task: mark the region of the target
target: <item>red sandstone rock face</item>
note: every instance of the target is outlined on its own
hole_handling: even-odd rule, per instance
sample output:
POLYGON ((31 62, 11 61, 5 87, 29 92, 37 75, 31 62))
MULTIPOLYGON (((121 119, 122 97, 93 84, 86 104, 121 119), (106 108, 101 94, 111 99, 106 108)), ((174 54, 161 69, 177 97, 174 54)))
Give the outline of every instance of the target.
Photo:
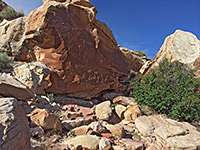
MULTIPOLYGON (((14 50, 19 49, 15 58, 22 61, 39 61, 43 62, 55 72, 49 77, 50 83, 47 92, 66 94, 70 96, 79 97, 90 98, 95 96, 103 90, 112 89, 123 90, 123 86, 118 81, 129 74, 128 63, 125 61, 122 53, 119 49, 111 31, 105 24, 95 19, 97 11, 89 1, 85 0, 75 0, 63 2, 50 1, 46 0, 42 6, 31 12, 28 16, 24 18, 25 25, 23 26, 24 34, 18 41, 20 41, 20 46, 16 46, 14 50)), ((10 33, 10 29, 8 25, 8 30, 10 33)))

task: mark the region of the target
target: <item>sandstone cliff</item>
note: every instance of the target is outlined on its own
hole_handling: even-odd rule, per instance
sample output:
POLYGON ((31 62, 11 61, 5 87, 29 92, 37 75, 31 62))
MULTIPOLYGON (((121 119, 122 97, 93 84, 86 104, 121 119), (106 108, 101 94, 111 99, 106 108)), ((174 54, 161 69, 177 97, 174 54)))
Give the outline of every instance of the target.
POLYGON ((102 91, 107 90, 123 90, 123 85, 119 82, 130 73, 128 64, 125 60, 125 57, 119 49, 117 44, 111 31, 106 25, 106 24, 95 19, 97 11, 90 2, 86 0, 57 2, 58 1, 48 1, 46 0, 42 6, 32 11, 28 16, 10 21, 5 21, 0 24, 0 49, 6 52, 16 60, 28 62, 37 61, 43 62, 55 72, 49 77, 50 83, 48 89, 45 91, 59 94, 68 94, 69 96, 89 98, 96 96, 102 91))

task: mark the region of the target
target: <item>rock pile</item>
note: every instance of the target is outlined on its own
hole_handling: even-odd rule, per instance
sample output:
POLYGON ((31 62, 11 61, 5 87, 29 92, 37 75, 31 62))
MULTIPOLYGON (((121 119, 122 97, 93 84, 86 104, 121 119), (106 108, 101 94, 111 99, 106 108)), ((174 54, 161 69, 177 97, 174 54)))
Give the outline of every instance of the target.
MULTIPOLYGON (((11 66, 13 67, 4 72, 0 69, 0 150, 7 150, 17 149, 22 150, 37 149, 84 150, 152 150, 186 150, 184 149, 196 150, 200 148, 200 133, 197 127, 185 122, 180 122, 170 119, 163 115, 158 115, 150 108, 146 106, 140 106, 135 102, 134 98, 124 94, 125 84, 131 70, 135 72, 144 74, 149 64, 147 57, 139 57, 139 55, 127 49, 118 46, 109 28, 103 23, 95 19, 97 11, 90 2, 89 0, 43 0, 43 5, 30 13, 28 16, 19 18, 12 21, 3 21, 0 25, 0 49, 4 49, 13 59, 11 66)), ((166 56, 175 59, 192 66, 198 68, 199 46, 199 40, 192 34, 181 31, 177 31, 175 34, 168 37, 161 49, 154 59, 151 67, 154 68, 158 62, 166 56), (185 58, 186 53, 190 59, 185 58)))

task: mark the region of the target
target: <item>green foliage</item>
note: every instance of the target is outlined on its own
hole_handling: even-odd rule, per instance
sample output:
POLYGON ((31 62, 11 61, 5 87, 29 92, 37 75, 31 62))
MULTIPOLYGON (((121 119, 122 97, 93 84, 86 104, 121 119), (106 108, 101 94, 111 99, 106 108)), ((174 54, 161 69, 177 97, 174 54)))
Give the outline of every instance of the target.
POLYGON ((147 56, 147 54, 145 54, 145 52, 138 50, 134 52, 138 52, 137 53, 140 57, 147 56))
POLYGON ((47 97, 52 105, 53 101, 54 103, 54 94, 52 93, 47 93, 47 97))
POLYGON ((4 53, 0 52, 0 70, 6 68, 6 65, 10 63, 11 62, 6 53, 4 53))
POLYGON ((157 69, 152 71, 146 75, 138 77, 132 84, 132 93, 131 93, 139 104, 146 105, 151 107, 160 113, 164 113, 173 118, 188 121, 198 121, 200 118, 200 100, 199 98, 200 94, 197 88, 200 86, 200 79, 195 77, 195 71, 191 69, 188 69, 186 65, 182 64, 177 61, 172 63, 171 60, 164 59, 159 65, 157 69))
POLYGON ((71 130, 67 133, 68 138, 69 137, 74 137, 75 136, 75 132, 71 130))
POLYGON ((24 15, 23 11, 16 11, 12 8, 7 9, 3 10, 0 12, 0 22, 4 20, 2 19, 11 20, 16 19, 16 18, 24 16, 24 15))
POLYGON ((51 112, 53 113, 53 114, 60 118, 64 117, 60 115, 62 114, 60 110, 55 110, 51 112))

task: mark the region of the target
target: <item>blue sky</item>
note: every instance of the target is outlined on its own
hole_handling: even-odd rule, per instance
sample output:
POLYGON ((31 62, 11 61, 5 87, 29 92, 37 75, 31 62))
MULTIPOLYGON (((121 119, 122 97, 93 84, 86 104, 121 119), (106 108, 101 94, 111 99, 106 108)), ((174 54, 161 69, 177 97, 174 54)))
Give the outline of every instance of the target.
MULTIPOLYGON (((175 30, 180 29, 186 31, 192 32, 194 34, 200 39, 200 0, 91 0, 91 1, 98 11, 97 18, 98 19, 106 23, 111 29, 119 45, 129 48, 133 50, 141 50, 147 53, 148 57, 153 58, 156 54, 163 43, 166 36, 172 34, 175 30)), ((9 4, 13 7, 18 10, 22 8, 26 14, 41 5, 42 5, 42 0, 3 0, 9 4)))

